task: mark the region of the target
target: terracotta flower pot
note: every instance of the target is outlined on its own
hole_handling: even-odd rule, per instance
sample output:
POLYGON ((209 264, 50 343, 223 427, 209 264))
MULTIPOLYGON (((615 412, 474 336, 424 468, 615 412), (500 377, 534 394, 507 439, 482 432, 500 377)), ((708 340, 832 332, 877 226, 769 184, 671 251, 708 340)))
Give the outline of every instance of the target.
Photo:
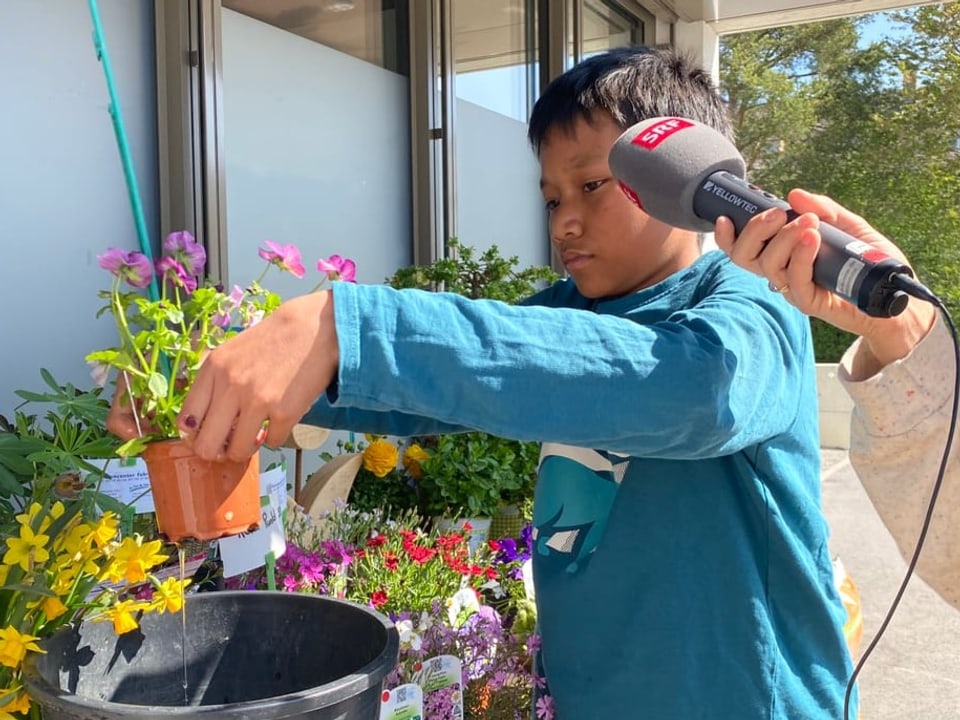
POLYGON ((259 457, 256 453, 245 463, 208 461, 200 459, 181 439, 155 441, 148 445, 142 456, 147 466, 159 532, 163 537, 172 542, 190 539, 205 541, 246 532, 258 528, 261 520, 259 466, 259 457))

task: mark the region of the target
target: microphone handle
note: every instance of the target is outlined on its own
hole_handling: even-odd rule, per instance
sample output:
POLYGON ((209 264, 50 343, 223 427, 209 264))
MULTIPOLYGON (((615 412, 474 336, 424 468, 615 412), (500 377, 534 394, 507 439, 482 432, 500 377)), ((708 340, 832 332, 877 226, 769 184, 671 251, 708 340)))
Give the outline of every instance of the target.
MULTIPOLYGON (((851 302, 868 315, 876 317, 893 317, 904 311, 910 296, 895 281, 898 275, 914 276, 910 267, 869 244, 859 240, 827 223, 821 221, 819 230, 822 242, 813 266, 815 283, 851 302)), ((714 223, 719 216, 726 216, 731 219, 738 235, 753 216, 769 208, 780 207, 787 211, 789 220, 798 216, 786 201, 726 171, 717 171, 708 176, 701 182, 694 195, 694 212, 700 218, 714 223)))

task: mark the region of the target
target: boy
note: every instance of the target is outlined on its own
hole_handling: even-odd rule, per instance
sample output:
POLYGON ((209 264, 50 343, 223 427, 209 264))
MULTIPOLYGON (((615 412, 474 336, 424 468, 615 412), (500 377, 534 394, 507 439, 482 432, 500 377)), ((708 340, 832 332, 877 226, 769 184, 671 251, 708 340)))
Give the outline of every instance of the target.
POLYGON ((833 585, 825 522, 820 510, 817 417, 812 352, 806 320, 758 279, 735 267, 719 251, 700 256, 698 236, 654 221, 628 200, 609 171, 606 154, 623 129, 648 117, 680 114, 729 132, 722 104, 706 75, 667 50, 634 47, 591 57, 550 84, 532 113, 529 135, 540 161, 551 239, 570 276, 517 307, 449 295, 336 283, 333 290, 290 300, 264 321, 212 352, 183 408, 182 428, 202 456, 244 458, 255 451, 257 430, 269 418, 268 443, 278 443, 301 417, 321 426, 402 435, 474 428, 513 438, 544 441, 535 501, 535 573, 543 662, 557 718, 752 719, 839 718, 850 662, 842 634, 843 610, 833 585))

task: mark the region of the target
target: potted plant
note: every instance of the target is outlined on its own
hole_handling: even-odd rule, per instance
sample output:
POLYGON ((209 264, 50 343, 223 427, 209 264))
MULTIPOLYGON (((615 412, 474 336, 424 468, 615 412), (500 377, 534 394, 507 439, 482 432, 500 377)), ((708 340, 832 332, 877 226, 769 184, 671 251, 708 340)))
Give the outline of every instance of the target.
MULTIPOLYGON (((244 288, 235 285, 230 291, 203 278, 207 254, 188 231, 169 234, 163 244, 163 254, 154 266, 145 254, 111 248, 97 258, 99 265, 113 274, 112 288, 100 294, 108 302, 103 311, 113 316, 118 332, 118 345, 88 353, 87 360, 104 375, 115 370, 118 402, 130 404, 139 434, 119 448, 119 455, 141 455, 146 462, 160 531, 171 542, 183 539, 207 540, 243 532, 259 525, 259 461, 256 454, 247 463, 203 461, 180 438, 177 417, 206 353, 276 309, 282 298, 260 285, 272 265, 299 278, 306 274, 297 247, 267 241, 258 254, 268 264, 259 278, 244 288), (152 291, 144 297, 145 287, 152 291)), ((334 256, 317 264, 325 278, 353 280, 353 262, 334 256)))
MULTIPOLYGON (((500 438, 481 431, 416 439, 432 456, 422 463, 423 476, 418 483, 421 511, 430 515, 466 515, 476 519, 498 517, 498 534, 513 534, 519 531, 523 517, 517 506, 525 503, 531 496, 539 454, 539 444, 500 438), (505 509, 510 520, 500 525, 499 518, 505 509)), ((429 265, 408 267, 399 270, 386 282, 394 287, 453 292, 475 299, 490 299, 510 303, 517 303, 535 292, 539 285, 554 282, 558 276, 547 266, 534 266, 518 269, 518 257, 503 257, 495 244, 481 253, 452 239, 448 243, 449 255, 429 265)))

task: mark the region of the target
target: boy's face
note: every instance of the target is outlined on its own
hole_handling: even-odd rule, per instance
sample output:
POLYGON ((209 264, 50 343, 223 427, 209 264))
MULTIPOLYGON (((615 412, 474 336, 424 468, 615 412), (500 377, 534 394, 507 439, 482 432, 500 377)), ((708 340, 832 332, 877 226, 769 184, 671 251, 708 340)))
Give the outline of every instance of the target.
POLYGON ((548 131, 540 147, 541 188, 548 212, 550 237, 559 258, 583 295, 590 299, 621 296, 655 284, 694 261, 700 255, 695 234, 666 225, 644 213, 622 192, 608 165, 608 152, 623 130, 606 113, 596 112, 590 123, 579 117, 570 133, 558 128, 548 131))

